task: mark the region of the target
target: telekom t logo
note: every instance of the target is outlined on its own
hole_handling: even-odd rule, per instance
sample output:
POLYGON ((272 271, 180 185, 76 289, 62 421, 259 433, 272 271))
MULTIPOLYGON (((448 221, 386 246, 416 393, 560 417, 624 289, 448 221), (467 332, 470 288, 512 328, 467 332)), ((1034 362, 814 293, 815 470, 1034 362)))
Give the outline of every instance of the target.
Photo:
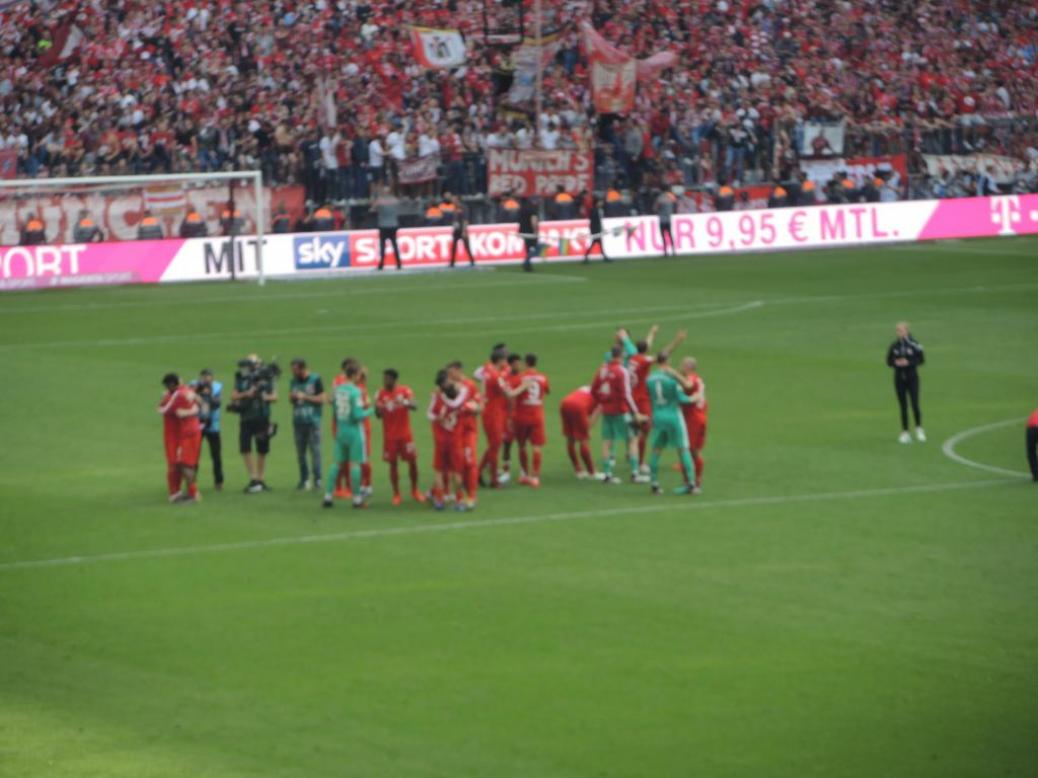
POLYGON ((1022 217, 1020 210, 1019 198, 1015 195, 1008 196, 991 197, 991 219, 993 223, 1000 226, 999 235, 1016 235, 1014 225, 1020 222, 1022 217))

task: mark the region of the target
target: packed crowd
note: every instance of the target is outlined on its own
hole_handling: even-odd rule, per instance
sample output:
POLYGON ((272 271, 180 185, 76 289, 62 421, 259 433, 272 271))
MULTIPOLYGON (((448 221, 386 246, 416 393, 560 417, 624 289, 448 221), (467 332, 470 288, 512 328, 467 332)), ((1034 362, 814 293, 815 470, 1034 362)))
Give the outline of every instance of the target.
MULTIPOLYGON (((553 57, 544 74, 544 110, 536 127, 528 105, 509 105, 511 44, 501 46, 489 32, 515 28, 519 5, 470 0, 301 0, 144 2, 140 0, 40 0, 9 4, 0 16, 0 149, 16 149, 18 175, 51 177, 260 168, 269 183, 304 182, 313 200, 366 197, 372 180, 392 179, 393 165, 415 155, 438 154, 444 187, 462 195, 480 192, 485 183, 484 151, 493 147, 594 148, 602 180, 630 185, 784 180, 795 172, 806 122, 846 122, 847 153, 966 153, 979 150, 1030 160, 1038 158, 1038 5, 1010 0, 923 0, 911 3, 875 0, 544 0, 561 23, 553 57), (635 109, 628 117, 594 116, 578 21, 588 19, 609 40, 639 58, 665 49, 678 53, 681 65, 639 85, 635 109), (467 37, 468 63, 455 71, 422 69, 412 56, 407 24, 459 28, 467 37)), ((531 33, 532 3, 526 1, 525 31, 531 33)))

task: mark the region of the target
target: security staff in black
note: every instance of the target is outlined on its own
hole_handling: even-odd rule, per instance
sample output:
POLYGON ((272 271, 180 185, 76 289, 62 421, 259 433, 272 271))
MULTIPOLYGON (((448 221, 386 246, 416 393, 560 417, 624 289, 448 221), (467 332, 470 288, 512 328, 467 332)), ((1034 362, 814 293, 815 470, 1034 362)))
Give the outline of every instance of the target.
POLYGON ((463 204, 458 200, 448 195, 448 202, 452 207, 448 212, 452 228, 450 267, 454 267, 457 249, 459 242, 463 245, 469 260, 470 267, 474 267, 475 263, 468 237, 468 224, 463 204))
POLYGON ((919 403, 919 384, 918 367, 924 364, 925 360, 923 347, 915 340, 909 331, 907 323, 901 322, 896 325, 897 338, 889 347, 887 355, 887 365, 893 369, 896 394, 899 402, 902 431, 898 442, 911 443, 911 436, 909 430, 908 404, 910 400, 916 427, 916 439, 923 443, 926 439, 921 420, 921 413, 919 403))
POLYGON ((538 249, 538 233, 539 221, 537 204, 530 198, 524 198, 518 213, 518 224, 519 232, 523 238, 525 249, 525 257, 522 270, 529 272, 533 271, 532 260, 538 249))
POLYGON ((590 234, 588 238, 588 243, 583 260, 585 264, 589 262, 591 251, 597 245, 604 261, 609 262, 611 261, 606 254, 603 241, 604 235, 603 219, 604 213, 604 207, 601 197, 595 195, 589 213, 589 222, 590 234))

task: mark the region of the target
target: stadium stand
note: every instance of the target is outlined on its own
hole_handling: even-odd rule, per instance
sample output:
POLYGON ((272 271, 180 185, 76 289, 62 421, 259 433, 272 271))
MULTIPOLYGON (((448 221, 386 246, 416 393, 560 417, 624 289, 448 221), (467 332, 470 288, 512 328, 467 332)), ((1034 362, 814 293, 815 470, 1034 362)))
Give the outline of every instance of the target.
POLYGON ((556 54, 544 73, 544 109, 537 132, 531 115, 508 105, 511 47, 486 34, 516 4, 465 0, 269 2, 92 0, 0 2, 0 149, 20 178, 261 169, 268 185, 301 184, 314 204, 368 198, 371 181, 394 180, 395 165, 416 155, 439 155, 436 186, 404 193, 425 196, 444 189, 474 198, 486 191, 485 150, 492 148, 594 148, 597 190, 618 186, 639 194, 662 186, 711 191, 728 186, 758 187, 756 193, 737 193, 734 202, 762 205, 774 195, 770 182, 797 182, 804 157, 900 158, 907 173, 888 188, 896 198, 971 195, 988 185, 1016 192, 1035 189, 1038 158, 1038 5, 1010 0, 924 0, 908 3, 891 0, 606 0, 552 3, 562 23, 556 54), (666 47, 679 55, 679 64, 639 88, 635 109, 628 117, 595 116, 577 21, 586 18, 610 41, 641 58, 666 47), (466 37, 469 61, 457 70, 426 70, 414 61, 407 28, 409 24, 459 28, 466 37), (827 148, 831 137, 843 142, 842 150, 827 148))

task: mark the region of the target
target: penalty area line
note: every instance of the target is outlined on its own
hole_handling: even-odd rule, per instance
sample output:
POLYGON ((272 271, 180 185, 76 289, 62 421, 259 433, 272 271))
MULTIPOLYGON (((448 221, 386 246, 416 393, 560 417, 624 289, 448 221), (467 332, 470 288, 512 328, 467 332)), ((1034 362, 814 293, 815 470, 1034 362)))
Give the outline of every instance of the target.
MULTIPOLYGON (((664 503, 629 506, 607 509, 529 515, 442 523, 376 528, 315 535, 292 536, 204 545, 183 546, 0 563, 0 572, 74 566, 112 562, 169 558, 283 547, 344 542, 374 538, 448 532, 496 527, 659 513, 681 509, 674 499, 664 503)), ((1001 486, 1017 482, 1009 479, 986 480, 802 494, 723 499, 711 501, 692 497, 683 509, 701 511, 715 509, 793 504, 872 498, 898 495, 936 493, 1001 486)))

